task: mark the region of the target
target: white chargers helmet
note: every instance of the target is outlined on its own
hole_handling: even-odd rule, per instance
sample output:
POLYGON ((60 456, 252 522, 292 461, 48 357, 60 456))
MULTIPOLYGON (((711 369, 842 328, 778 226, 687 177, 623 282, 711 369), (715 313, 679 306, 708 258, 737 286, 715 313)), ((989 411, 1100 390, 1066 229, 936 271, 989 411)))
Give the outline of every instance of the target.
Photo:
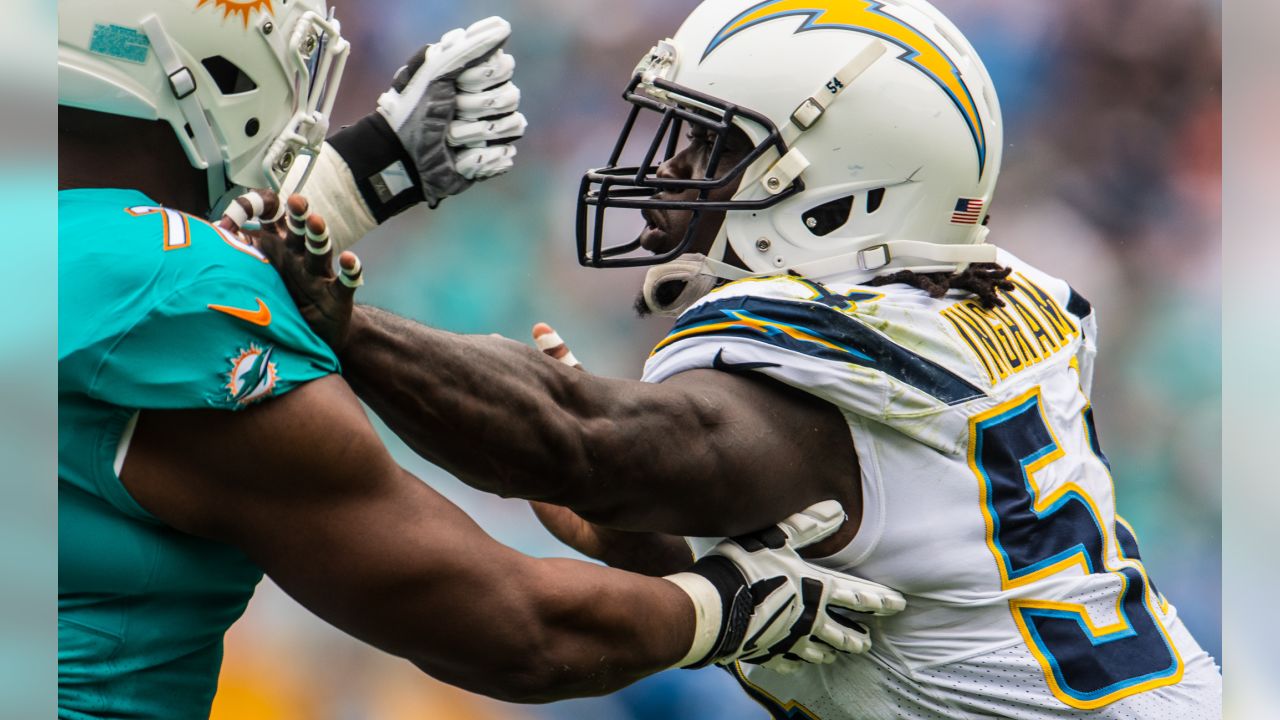
POLYGON ((972 46, 949 20, 925 0, 707 0, 690 15, 674 37, 659 43, 641 62, 623 97, 635 106, 607 166, 587 173, 582 181, 577 230, 580 263, 596 267, 665 264, 688 251, 701 218, 723 210, 725 219, 702 271, 727 279, 788 273, 818 280, 838 276, 860 282, 893 269, 952 273, 977 262, 995 262, 984 224, 1001 164, 1003 133, 1001 115, 992 80, 972 46), (638 241, 606 248, 602 222, 609 207, 696 211, 682 243, 663 255, 637 255, 638 241), (677 151, 683 125, 714 137, 706 179, 659 178, 658 165, 677 151), (657 132, 638 167, 618 166, 640 113, 661 113, 657 132), (744 132, 755 149, 732 169, 714 167, 734 126, 744 132), (738 190, 730 201, 709 202, 707 193, 732 183, 738 190), (730 246, 746 270, 721 262, 730 246), (696 190, 697 200, 655 197, 696 190))
POLYGON ((337 93, 349 46, 340 33, 340 25, 320 0, 59 0, 59 105, 169 123, 194 167, 207 171, 211 207, 239 186, 280 188, 299 157, 318 154, 328 130, 328 117, 337 93))

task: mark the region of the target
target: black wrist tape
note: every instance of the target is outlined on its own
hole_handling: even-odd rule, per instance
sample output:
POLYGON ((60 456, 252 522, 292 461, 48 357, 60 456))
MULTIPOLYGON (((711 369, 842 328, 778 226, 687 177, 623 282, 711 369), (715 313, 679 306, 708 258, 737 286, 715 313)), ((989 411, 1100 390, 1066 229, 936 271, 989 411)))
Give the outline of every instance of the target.
POLYGON ((407 153, 398 137, 381 114, 375 111, 365 116, 353 125, 344 128, 328 138, 328 142, 339 154, 351 170, 357 186, 376 221, 380 224, 399 213, 425 200, 415 160, 407 153))

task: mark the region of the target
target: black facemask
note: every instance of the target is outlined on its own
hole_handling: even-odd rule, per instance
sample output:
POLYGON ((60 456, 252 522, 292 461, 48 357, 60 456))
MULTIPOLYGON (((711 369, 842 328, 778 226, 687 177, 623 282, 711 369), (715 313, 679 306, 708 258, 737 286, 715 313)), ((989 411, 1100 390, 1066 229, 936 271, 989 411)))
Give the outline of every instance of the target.
POLYGON ((710 201, 711 192, 739 182, 747 169, 770 149, 783 156, 789 151, 777 128, 765 116, 661 79, 653 80, 652 87, 667 94, 671 102, 662 102, 638 90, 643 78, 637 74, 622 95, 633 107, 610 157, 608 165, 585 173, 580 187, 576 231, 579 264, 590 267, 631 267, 664 264, 688 252, 706 212, 757 210, 770 207, 805 189, 799 178, 781 192, 759 201, 710 201), (671 249, 660 254, 638 253, 640 240, 604 247, 604 215, 608 208, 693 211, 683 238, 671 249), (710 147, 704 179, 660 178, 657 174, 659 166, 676 155, 685 126, 707 137, 710 147), (736 118, 744 118, 764 128, 768 134, 731 168, 719 168, 736 118), (657 112, 662 117, 640 165, 624 167, 618 165, 642 112, 657 112), (679 194, 697 190, 696 199, 657 199, 659 193, 679 194))

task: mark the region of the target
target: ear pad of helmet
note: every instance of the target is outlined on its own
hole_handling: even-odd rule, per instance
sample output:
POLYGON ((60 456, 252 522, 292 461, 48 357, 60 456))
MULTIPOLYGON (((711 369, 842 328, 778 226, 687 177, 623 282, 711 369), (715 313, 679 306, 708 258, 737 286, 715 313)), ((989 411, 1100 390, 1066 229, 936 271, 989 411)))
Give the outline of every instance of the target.
POLYGON ((671 317, 678 316, 699 299, 714 289, 720 279, 707 270, 704 255, 690 254, 664 264, 651 267, 647 273, 643 289, 644 302, 653 314, 671 317))

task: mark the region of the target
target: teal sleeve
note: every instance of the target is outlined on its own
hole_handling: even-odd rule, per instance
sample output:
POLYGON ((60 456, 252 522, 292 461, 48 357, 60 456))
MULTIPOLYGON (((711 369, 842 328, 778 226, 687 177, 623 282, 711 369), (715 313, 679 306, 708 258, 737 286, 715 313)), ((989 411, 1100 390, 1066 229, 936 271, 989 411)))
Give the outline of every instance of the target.
POLYGON ((209 273, 162 296, 106 349, 90 383, 89 396, 120 406, 147 409, 214 408, 236 410, 273 396, 281 395, 306 382, 340 371, 338 361, 328 347, 307 327, 274 270, 264 265, 257 272, 209 273))

